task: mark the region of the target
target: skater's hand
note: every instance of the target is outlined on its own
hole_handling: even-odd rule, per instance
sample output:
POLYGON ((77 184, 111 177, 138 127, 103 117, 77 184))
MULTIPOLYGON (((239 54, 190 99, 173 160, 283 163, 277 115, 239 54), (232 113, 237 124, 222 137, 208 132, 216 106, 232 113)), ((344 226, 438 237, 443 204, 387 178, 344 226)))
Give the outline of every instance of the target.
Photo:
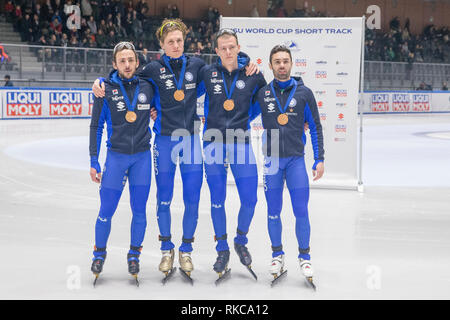
POLYGON ((94 82, 93 87, 92 85, 92 90, 96 98, 101 98, 105 97, 105 85, 103 81, 100 85, 100 80, 98 79, 97 78, 94 82))
POLYGON ((150 118, 154 121, 156 120, 157 116, 157 111, 153 106, 150 110, 150 118))
POLYGON ((306 122, 304 124, 304 132, 306 132, 309 128, 309 124, 310 123, 306 122))
POLYGON ((260 70, 259 68, 255 63, 250 61, 250 63, 245 68, 246 72, 246 76, 250 76, 256 73, 257 74, 259 74, 260 70))
POLYGON ((313 173, 313 181, 319 180, 322 177, 324 173, 324 163, 322 162, 318 162, 316 166, 316 169, 312 171, 313 173))
POLYGON ((91 167, 90 169, 90 173, 91 179, 93 182, 100 183, 101 181, 102 174, 101 172, 97 172, 97 170, 96 169, 91 167))

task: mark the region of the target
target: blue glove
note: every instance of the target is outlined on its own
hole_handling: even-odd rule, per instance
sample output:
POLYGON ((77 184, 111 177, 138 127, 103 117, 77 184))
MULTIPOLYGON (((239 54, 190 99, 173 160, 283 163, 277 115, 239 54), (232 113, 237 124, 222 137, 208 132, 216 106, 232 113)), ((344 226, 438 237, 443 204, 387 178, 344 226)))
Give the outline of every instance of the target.
POLYGON ((101 168, 99 163, 98 161, 98 157, 94 156, 91 156, 91 162, 90 160, 91 164, 90 167, 96 169, 97 173, 100 173, 101 172, 101 168))

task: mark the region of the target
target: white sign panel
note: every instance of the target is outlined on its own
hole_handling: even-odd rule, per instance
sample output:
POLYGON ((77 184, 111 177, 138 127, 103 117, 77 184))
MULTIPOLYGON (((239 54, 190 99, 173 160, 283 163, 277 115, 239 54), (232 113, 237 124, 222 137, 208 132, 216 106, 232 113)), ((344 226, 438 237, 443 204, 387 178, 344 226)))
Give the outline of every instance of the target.
MULTIPOLYGON (((292 76, 299 76, 314 93, 318 106, 324 133, 325 161, 325 173, 324 178, 310 185, 337 188, 356 188, 358 183, 357 169, 358 97, 360 76, 363 18, 234 18, 222 17, 221 28, 231 28, 237 33, 241 50, 250 56, 252 61, 258 64, 268 82, 272 81, 273 75, 268 66, 270 51, 276 45, 284 44, 291 49, 293 61, 292 76)), ((313 166, 313 153, 310 139, 308 139, 305 158, 309 169, 313 166)), ((262 134, 261 121, 258 117, 252 124, 255 136, 262 134)), ((261 166, 263 158, 260 143, 256 142, 254 148, 261 166)))

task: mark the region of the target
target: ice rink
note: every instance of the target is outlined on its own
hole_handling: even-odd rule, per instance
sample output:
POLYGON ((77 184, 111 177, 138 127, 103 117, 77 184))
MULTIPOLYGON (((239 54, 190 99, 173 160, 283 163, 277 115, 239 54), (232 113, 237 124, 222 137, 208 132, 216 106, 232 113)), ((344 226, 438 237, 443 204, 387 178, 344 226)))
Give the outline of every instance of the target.
MULTIPOLYGON (((271 251, 267 228, 266 207, 263 189, 259 188, 257 208, 249 236, 248 246, 253 257, 253 269, 260 278, 255 283, 232 250, 230 264, 232 278, 218 288, 213 284, 217 274, 211 269, 216 257, 211 218, 208 186, 204 181, 193 256, 195 286, 189 286, 178 273, 165 287, 161 283, 162 275, 158 270, 160 256, 155 207, 156 188, 153 179, 148 206, 148 226, 141 259, 140 288, 136 287, 127 271, 126 256, 128 250, 131 215, 128 190, 124 192, 113 221, 104 270, 96 288, 92 287, 93 276, 90 269, 94 239, 94 226, 99 206, 98 185, 91 182, 89 176, 88 137, 89 119, 57 120, 22 120, 0 121, 0 251, 3 259, 0 265, 0 299, 268 299, 450 299, 450 114, 410 115, 368 115, 364 116, 363 149, 363 174, 364 192, 320 189, 312 189, 309 206, 311 226, 311 254, 315 271, 316 293, 306 287, 298 266, 293 216, 289 196, 285 191, 283 214, 283 233, 288 273, 287 278, 275 288, 269 287, 272 276, 268 273, 271 251)), ((181 217, 183 209, 180 181, 176 183, 172 207, 172 235, 178 249, 181 239, 181 217)), ((228 233, 232 240, 236 227, 236 215, 239 206, 236 188, 229 184, 227 201, 228 233)))

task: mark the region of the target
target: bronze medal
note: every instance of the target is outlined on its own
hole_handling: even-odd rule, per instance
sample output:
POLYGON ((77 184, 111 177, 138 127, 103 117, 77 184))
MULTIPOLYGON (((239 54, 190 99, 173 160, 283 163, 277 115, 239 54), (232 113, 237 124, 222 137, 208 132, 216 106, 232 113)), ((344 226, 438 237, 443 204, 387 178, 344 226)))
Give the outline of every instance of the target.
POLYGON ((184 99, 185 95, 183 91, 184 90, 176 90, 174 93, 174 99, 177 101, 182 101, 184 99))
POLYGON ((125 117, 126 121, 130 123, 131 123, 135 122, 137 118, 137 114, 133 111, 127 111, 125 117))
POLYGON ((235 105, 234 102, 235 101, 231 99, 227 99, 224 103, 223 106, 226 111, 230 111, 234 109, 235 105))
POLYGON ((279 123, 281 125, 286 125, 288 122, 288 115, 284 113, 283 113, 281 114, 277 117, 278 124, 279 123))

